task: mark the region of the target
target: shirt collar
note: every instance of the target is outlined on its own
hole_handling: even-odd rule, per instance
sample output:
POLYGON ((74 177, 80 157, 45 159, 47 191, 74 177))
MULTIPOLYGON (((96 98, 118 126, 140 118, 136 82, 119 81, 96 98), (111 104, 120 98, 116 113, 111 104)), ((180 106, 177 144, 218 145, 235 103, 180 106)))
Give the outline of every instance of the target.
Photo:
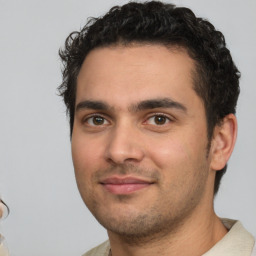
POLYGON ((222 255, 229 256, 251 256, 254 244, 254 239, 252 235, 242 226, 241 222, 233 220, 227 219, 222 219, 222 221, 225 226, 229 231, 226 235, 207 252, 201 256, 224 256, 222 255))

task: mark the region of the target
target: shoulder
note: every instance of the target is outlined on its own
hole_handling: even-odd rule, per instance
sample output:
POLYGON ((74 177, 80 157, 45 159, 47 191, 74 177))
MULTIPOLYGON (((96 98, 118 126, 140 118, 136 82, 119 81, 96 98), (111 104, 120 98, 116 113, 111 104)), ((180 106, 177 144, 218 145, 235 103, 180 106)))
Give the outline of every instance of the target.
POLYGON ((254 237, 244 228, 240 221, 233 220, 229 219, 221 219, 222 222, 229 232, 219 241, 207 252, 202 256, 214 256, 218 255, 233 256, 252 256, 253 246, 254 248, 255 241, 254 237))
POLYGON ((109 254, 110 247, 109 242, 110 241, 107 241, 103 243, 94 248, 82 255, 83 256, 108 256, 109 254))

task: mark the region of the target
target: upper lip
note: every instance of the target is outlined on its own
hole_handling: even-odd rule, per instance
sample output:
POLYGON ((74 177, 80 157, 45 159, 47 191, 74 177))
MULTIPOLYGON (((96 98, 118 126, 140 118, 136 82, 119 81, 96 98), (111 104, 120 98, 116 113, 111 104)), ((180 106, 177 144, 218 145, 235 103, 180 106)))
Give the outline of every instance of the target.
POLYGON ((102 184, 112 184, 116 185, 129 184, 151 184, 155 182, 150 181, 135 177, 121 177, 113 176, 102 180, 102 181, 99 182, 102 184))

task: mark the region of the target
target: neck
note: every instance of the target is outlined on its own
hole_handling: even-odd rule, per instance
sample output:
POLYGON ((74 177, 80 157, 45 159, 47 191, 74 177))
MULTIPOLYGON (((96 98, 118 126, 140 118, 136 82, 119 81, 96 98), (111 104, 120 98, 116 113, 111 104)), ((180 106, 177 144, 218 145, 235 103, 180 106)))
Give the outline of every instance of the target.
POLYGON ((180 225, 176 229, 171 231, 167 234, 157 237, 160 239, 149 237, 134 243, 127 242, 127 239, 109 231, 109 236, 112 253, 112 256, 135 256, 148 255, 146 256, 160 255, 165 256, 170 255, 174 256, 178 255, 189 256, 195 256, 202 255, 215 245, 228 232, 220 220, 213 211, 213 206, 207 212, 203 210, 203 214, 199 214, 203 209, 198 209, 180 225))

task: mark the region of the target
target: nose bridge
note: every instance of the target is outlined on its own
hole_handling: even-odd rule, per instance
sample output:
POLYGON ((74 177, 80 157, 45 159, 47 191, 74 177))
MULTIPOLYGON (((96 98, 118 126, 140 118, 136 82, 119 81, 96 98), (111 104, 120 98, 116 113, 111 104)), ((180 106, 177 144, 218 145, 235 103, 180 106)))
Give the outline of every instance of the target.
POLYGON ((106 155, 107 159, 114 163, 121 164, 128 161, 138 162, 141 161, 144 155, 143 147, 140 139, 138 127, 134 125, 127 121, 117 123, 113 128, 110 133, 108 144, 106 148, 106 155))

